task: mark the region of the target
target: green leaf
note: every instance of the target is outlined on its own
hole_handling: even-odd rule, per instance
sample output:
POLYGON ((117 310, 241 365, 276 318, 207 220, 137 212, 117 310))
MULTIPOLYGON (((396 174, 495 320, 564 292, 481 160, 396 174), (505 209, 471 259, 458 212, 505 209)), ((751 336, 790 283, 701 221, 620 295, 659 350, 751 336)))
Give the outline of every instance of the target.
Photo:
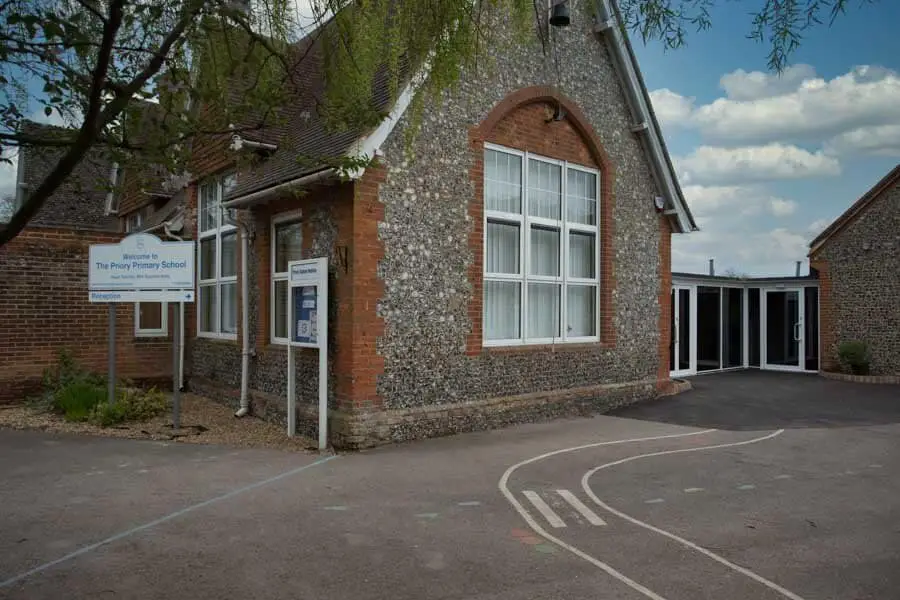
POLYGON ((44 109, 44 114, 48 117, 50 117, 52 114, 52 109, 50 106, 46 106, 44 109))

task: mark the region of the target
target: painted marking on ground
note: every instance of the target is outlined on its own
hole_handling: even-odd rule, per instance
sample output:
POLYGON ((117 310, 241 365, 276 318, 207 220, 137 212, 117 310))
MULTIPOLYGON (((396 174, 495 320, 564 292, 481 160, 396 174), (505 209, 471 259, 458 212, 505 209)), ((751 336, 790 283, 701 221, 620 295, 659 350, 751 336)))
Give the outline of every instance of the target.
POLYGON ((880 464, 871 464, 870 463, 869 468, 876 469, 882 468, 882 465, 880 464))
POLYGON ((43 564, 0 582, 0 588, 8 587, 30 576, 88 553, 101 547, 143 531, 147 530, 192 512, 234 497, 249 491, 271 484, 327 462, 338 457, 333 455, 318 460, 312 463, 291 470, 261 481, 256 482, 184 508, 154 520, 111 536, 98 542, 83 547, 60 558, 43 564))
POLYGON ((644 458, 735 447, 758 443, 781 435, 786 430, 780 429, 770 434, 744 441, 712 445, 700 447, 656 452, 632 456, 604 464, 586 472, 582 479, 582 486, 585 492, 597 505, 611 513, 638 526, 668 538, 702 554, 731 569, 746 576, 791 600, 804 600, 800 596, 744 567, 738 565, 711 551, 704 548, 689 540, 640 520, 612 507, 600 500, 590 487, 590 478, 598 471, 644 458))
POLYGON ((716 431, 715 429, 707 429, 693 432, 598 442, 579 446, 560 449, 532 457, 510 466, 503 474, 498 482, 498 488, 501 493, 534 532, 550 542, 600 569, 623 584, 640 593, 651 600, 666 600, 666 599, 602 561, 567 543, 556 537, 542 527, 538 522, 524 507, 508 487, 509 479, 516 470, 523 466, 554 456, 584 449, 657 440, 680 438, 704 434, 716 431))
POLYGON ((665 501, 664 499, 660 498, 655 498, 653 499, 649 499, 644 502, 647 504, 653 504, 664 503, 665 501))
POLYGON ((704 488, 700 487, 693 487, 689 488, 685 488, 683 491, 686 493, 696 493, 704 491, 704 488))
POLYGON ((325 509, 323 510, 334 511, 346 511, 350 508, 349 507, 344 505, 335 505, 331 506, 327 506, 323 507, 325 509))
POLYGON ((527 490, 522 493, 544 517, 553 528, 560 528, 567 527, 565 523, 541 497, 535 491, 527 490))
POLYGON ((743 491, 752 490, 756 488, 757 487, 753 484, 744 484, 737 486, 736 490, 737 489, 743 491))
POLYGON ((421 519, 434 520, 438 518, 439 517, 439 513, 433 512, 429 512, 425 513, 420 513, 416 514, 416 517, 421 519))
POLYGON ((480 501, 464 501, 462 502, 458 502, 458 506, 465 507, 470 507, 482 505, 480 501))
POLYGON ((791 479, 793 475, 785 474, 779 474, 774 477, 774 479, 778 480, 782 480, 791 479))
POLYGON ((570 491, 565 489, 559 489, 555 492, 565 500, 591 524, 595 526, 603 526, 607 523, 601 518, 570 491))

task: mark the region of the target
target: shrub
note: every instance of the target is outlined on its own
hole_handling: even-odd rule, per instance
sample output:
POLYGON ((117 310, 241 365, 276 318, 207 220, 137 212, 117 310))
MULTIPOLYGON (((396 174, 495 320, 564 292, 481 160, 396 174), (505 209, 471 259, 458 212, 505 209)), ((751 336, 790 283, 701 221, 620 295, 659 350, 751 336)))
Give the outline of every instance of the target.
POLYGON ((165 395, 157 389, 143 390, 136 388, 122 388, 119 393, 116 402, 111 405, 106 402, 95 405, 89 417, 91 422, 102 427, 106 427, 127 421, 145 421, 162 413, 167 409, 168 403, 165 395))
POLYGON ((870 362, 867 345, 864 341, 847 341, 840 344, 838 350, 839 359, 842 365, 852 373, 860 375, 865 375, 869 373, 870 362))
POLYGON ((63 415, 67 421, 82 421, 87 420, 97 405, 105 402, 108 393, 104 388, 86 381, 73 381, 54 391, 52 398, 51 406, 54 411, 63 415))

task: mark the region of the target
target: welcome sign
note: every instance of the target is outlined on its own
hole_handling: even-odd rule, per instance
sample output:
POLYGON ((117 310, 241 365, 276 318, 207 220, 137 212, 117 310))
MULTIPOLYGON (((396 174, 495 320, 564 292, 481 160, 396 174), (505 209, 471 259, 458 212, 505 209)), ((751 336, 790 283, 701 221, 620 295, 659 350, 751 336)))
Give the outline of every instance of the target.
MULTIPOLYGON (((91 245, 89 253, 89 290, 93 292, 114 290, 122 292, 159 291, 160 301, 170 300, 163 291, 182 290, 194 290, 194 243, 190 241, 174 242, 163 242, 152 234, 138 233, 127 237, 117 244, 105 244, 91 245)), ((129 294, 124 294, 121 301, 126 301, 129 294)), ((192 297, 188 298, 182 297, 182 301, 192 301, 192 297)), ((149 294, 140 294, 145 297, 149 294)))

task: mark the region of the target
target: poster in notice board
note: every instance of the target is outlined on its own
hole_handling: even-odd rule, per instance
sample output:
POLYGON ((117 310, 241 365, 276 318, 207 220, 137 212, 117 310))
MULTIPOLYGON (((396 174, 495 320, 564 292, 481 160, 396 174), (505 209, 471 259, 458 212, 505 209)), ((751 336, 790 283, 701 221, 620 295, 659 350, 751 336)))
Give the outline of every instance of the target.
POLYGON ((317 286, 314 286, 292 288, 294 307, 295 324, 293 341, 297 343, 312 344, 318 344, 317 286))

